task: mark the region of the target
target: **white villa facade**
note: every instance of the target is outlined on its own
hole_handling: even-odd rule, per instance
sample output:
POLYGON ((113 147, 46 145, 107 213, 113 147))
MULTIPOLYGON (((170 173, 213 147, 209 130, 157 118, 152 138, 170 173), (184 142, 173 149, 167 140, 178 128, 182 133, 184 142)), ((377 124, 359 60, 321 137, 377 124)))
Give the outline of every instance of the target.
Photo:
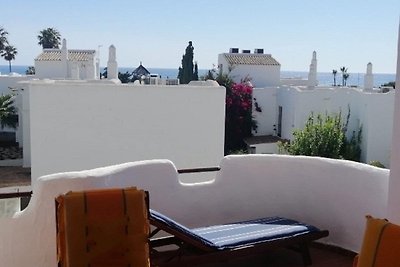
MULTIPOLYGON (((387 167, 390 165, 390 160, 394 103, 394 90, 382 93, 380 89, 373 88, 372 64, 368 62, 363 88, 358 88, 335 86, 318 86, 317 75, 317 56, 315 51, 313 52, 308 79, 280 79, 280 65, 271 55, 259 53, 260 49, 255 49, 256 53, 237 53, 237 48, 232 54, 232 48, 230 53, 219 54, 219 64, 225 72, 228 66, 232 69, 230 73, 236 81, 249 76, 255 88, 253 94, 263 111, 253 113, 258 123, 258 129, 255 136, 277 136, 283 139, 293 140, 293 130, 303 128, 310 114, 329 114, 341 112, 344 120, 350 110, 349 127, 347 133, 349 137, 361 127, 362 131, 362 151, 361 160, 367 163, 371 161, 379 161, 387 167)), ((258 143, 251 144, 254 153, 278 153, 276 144, 258 143)))
POLYGON ((67 43, 65 38, 63 40, 61 49, 43 49, 42 53, 34 59, 35 65, 35 77, 41 79, 45 78, 54 79, 63 79, 86 80, 90 80, 99 79, 100 70, 99 61, 96 57, 96 50, 67 49, 67 43))
POLYGON ((251 55, 250 50, 244 50, 245 53, 239 53, 237 48, 231 48, 229 53, 223 53, 218 55, 218 66, 223 73, 229 73, 235 82, 240 82, 240 80, 247 77, 251 77, 253 85, 258 88, 269 86, 276 86, 280 85, 280 70, 281 66, 279 62, 273 58, 270 54, 264 54, 263 49, 255 49, 255 53, 251 55))

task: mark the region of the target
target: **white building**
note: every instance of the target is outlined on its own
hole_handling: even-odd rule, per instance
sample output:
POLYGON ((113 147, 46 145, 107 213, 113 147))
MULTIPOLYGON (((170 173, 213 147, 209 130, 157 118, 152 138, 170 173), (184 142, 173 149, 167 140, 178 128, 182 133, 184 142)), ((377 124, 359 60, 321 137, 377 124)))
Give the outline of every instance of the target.
POLYGON ((341 112, 344 120, 350 108, 350 118, 348 132, 349 137, 362 126, 361 160, 366 163, 377 160, 388 167, 390 163, 391 142, 394 101, 394 91, 383 93, 378 89, 373 87, 372 63, 368 63, 364 81, 364 88, 318 86, 317 75, 317 53, 313 51, 308 79, 280 79, 280 64, 270 55, 261 54, 256 49, 256 53, 227 53, 219 55, 219 63, 225 73, 227 71, 226 66, 233 65, 231 74, 236 82, 246 77, 250 77, 255 88, 253 92, 258 104, 262 108, 262 112, 253 112, 258 123, 257 138, 250 138, 247 142, 252 148, 253 153, 277 153, 276 139, 270 136, 275 136, 292 141, 294 129, 302 129, 311 113, 331 114, 341 112))
POLYGON ((280 63, 269 54, 264 54, 263 49, 255 49, 255 53, 251 55, 250 50, 244 50, 240 54, 238 48, 231 48, 229 53, 223 53, 218 55, 218 66, 223 73, 229 73, 235 82, 240 82, 240 80, 247 77, 251 77, 251 83, 256 87, 276 86, 280 84, 280 63))
POLYGON ((99 61, 96 57, 96 50, 67 49, 67 43, 64 38, 62 44, 62 49, 43 49, 43 51, 35 60, 35 64, 36 78, 63 79, 73 79, 90 80, 99 79, 99 75, 100 71, 99 66, 99 61))
POLYGON ((20 112, 21 128, 17 135, 22 136, 24 151, 23 159, 25 167, 31 167, 32 183, 40 176, 57 172, 80 170, 131 161, 158 158, 166 158, 172 160, 181 168, 188 168, 217 165, 224 154, 225 89, 213 81, 200 81, 192 82, 187 85, 151 85, 121 84, 117 77, 116 50, 114 46, 109 46, 108 75, 107 79, 88 81, 58 80, 39 80, 22 83, 20 112))

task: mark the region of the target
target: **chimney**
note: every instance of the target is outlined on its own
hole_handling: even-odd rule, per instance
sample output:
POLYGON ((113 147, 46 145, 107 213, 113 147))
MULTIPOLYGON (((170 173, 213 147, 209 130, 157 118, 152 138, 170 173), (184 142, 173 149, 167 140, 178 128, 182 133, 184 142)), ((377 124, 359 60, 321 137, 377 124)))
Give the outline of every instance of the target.
POLYGON ((118 65, 116 59, 116 49, 114 45, 110 45, 109 50, 109 56, 107 64, 107 79, 118 79, 118 65))
POLYGON ((367 69, 366 73, 364 77, 364 90, 367 91, 372 91, 373 87, 373 82, 374 84, 373 77, 372 68, 372 64, 370 61, 367 65, 367 69))
POLYGON ((316 86, 318 85, 317 74, 317 58, 316 51, 313 51, 311 64, 310 65, 308 77, 308 86, 316 86))

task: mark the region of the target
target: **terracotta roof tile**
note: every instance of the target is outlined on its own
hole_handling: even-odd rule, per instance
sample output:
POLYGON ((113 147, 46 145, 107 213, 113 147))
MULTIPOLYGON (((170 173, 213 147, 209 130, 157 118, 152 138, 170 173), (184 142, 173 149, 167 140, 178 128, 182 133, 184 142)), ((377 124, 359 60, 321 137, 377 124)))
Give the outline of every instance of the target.
POLYGON ((280 63, 276 60, 269 54, 249 54, 237 53, 239 54, 233 53, 225 53, 224 55, 228 63, 228 64, 235 65, 280 65, 280 63))
MULTIPOLYGON (((96 52, 95 50, 68 50, 68 57, 69 61, 87 61, 94 58, 94 56, 96 52)), ((59 49, 45 49, 39 56, 35 58, 35 61, 61 61, 61 50, 59 49)))

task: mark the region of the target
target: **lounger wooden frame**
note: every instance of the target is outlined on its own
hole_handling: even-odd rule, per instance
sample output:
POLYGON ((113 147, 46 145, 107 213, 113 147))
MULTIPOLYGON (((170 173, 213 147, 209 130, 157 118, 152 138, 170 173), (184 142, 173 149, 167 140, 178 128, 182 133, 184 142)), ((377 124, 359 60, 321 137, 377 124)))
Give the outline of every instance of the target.
POLYGON ((193 266, 206 263, 230 260, 234 258, 249 257, 247 256, 266 253, 266 251, 284 247, 289 248, 301 253, 304 265, 307 266, 312 263, 309 251, 309 244, 313 241, 328 236, 329 232, 326 230, 315 231, 299 235, 280 238, 250 245, 244 245, 231 249, 218 250, 205 244, 189 235, 185 232, 171 226, 164 222, 152 217, 150 212, 149 220, 151 225, 155 227, 150 236, 151 260, 151 266, 193 266), (175 245, 176 249, 164 251, 158 249, 169 245, 175 245), (170 236, 154 238, 154 237, 160 231, 166 232, 170 236))

